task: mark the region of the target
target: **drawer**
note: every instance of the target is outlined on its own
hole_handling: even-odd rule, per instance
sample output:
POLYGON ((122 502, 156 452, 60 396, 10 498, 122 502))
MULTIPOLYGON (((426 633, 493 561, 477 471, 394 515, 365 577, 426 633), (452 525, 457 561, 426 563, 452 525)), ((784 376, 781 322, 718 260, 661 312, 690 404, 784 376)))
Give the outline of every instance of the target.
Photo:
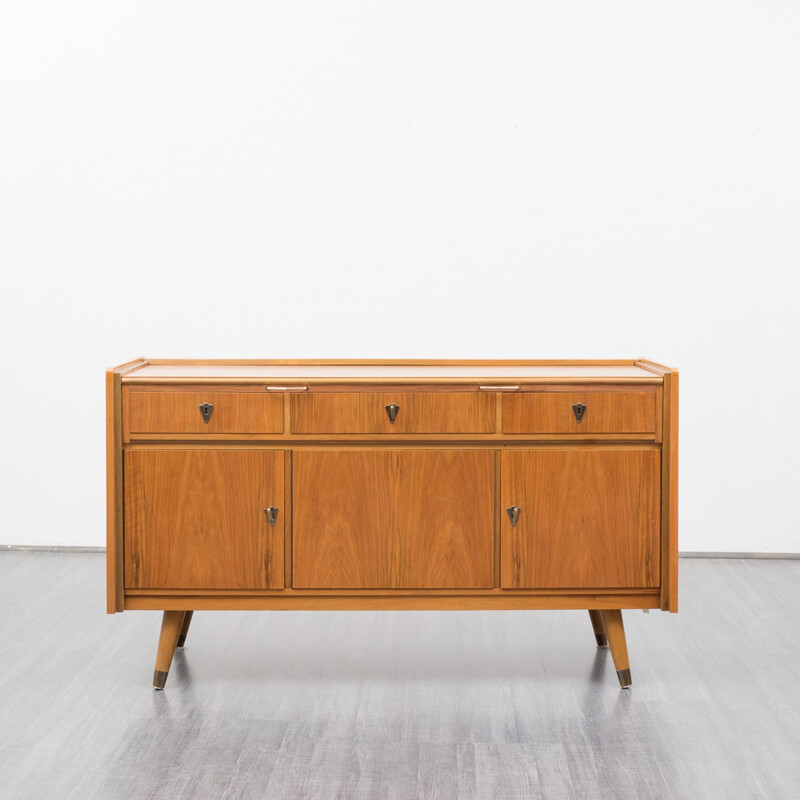
POLYGON ((531 392, 505 395, 503 399, 503 433, 554 434, 655 434, 657 430, 657 393, 652 391, 601 391, 597 392, 531 392))
POLYGON ((129 391, 127 399, 127 413, 129 434, 154 434, 177 433, 208 434, 214 433, 233 434, 283 433, 284 401, 283 396, 257 392, 223 392, 129 391))
POLYGON ((322 392, 291 396, 292 434, 388 434, 421 433, 492 433, 496 431, 495 395, 475 392, 322 392), (397 406, 394 422, 391 422, 387 406, 397 406))

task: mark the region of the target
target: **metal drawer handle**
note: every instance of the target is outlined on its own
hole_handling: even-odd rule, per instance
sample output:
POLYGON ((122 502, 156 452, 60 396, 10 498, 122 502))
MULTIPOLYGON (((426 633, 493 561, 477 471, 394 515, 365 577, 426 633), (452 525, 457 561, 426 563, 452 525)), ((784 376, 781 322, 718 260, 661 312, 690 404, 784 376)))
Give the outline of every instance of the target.
POLYGON ((309 387, 305 386, 266 386, 266 391, 284 391, 288 392, 293 391, 307 391, 309 387))
POLYGON ((587 409, 586 405, 581 403, 573 404, 572 409, 576 419, 577 423, 581 423, 587 409))
POLYGON ((521 512, 521 508, 516 506, 509 506, 506 510, 511 523, 512 527, 516 526, 520 516, 521 512))
POLYGON ((208 424, 212 413, 214 409, 214 405, 210 403, 201 403, 199 407, 204 423, 208 424))
POLYGON ((484 391, 515 391, 520 389, 520 385, 479 385, 479 390, 484 391))
POLYGON ((399 405, 393 403, 385 406, 385 407, 390 423, 390 424, 394 424, 398 413, 400 409, 399 405))
POLYGON ((264 510, 268 522, 270 526, 275 526, 279 510, 276 506, 267 506, 264 510))

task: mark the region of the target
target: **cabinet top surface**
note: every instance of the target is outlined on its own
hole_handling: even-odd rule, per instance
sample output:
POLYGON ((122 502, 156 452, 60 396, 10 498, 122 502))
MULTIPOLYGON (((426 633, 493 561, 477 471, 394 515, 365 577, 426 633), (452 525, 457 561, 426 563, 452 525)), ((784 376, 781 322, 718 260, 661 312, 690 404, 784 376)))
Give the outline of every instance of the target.
POLYGON ((647 361, 649 368, 632 361, 559 362, 507 361, 386 361, 382 362, 332 361, 299 362, 173 361, 143 359, 117 369, 123 373, 122 380, 127 383, 197 382, 204 381, 242 382, 289 381, 330 382, 474 382, 487 381, 492 383, 560 381, 585 382, 662 383, 662 373, 671 371, 647 361))

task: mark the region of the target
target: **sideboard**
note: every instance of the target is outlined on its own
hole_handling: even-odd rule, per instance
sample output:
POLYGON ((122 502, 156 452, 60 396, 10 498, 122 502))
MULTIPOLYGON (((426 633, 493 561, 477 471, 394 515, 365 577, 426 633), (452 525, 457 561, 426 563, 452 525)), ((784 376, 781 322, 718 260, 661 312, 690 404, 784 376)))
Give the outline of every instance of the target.
POLYGON ((144 358, 107 370, 107 612, 141 609, 163 610, 153 685, 164 688, 175 649, 183 646, 194 611, 223 609, 587 609, 598 647, 609 646, 621 686, 631 685, 622 609, 677 611, 678 372, 647 360, 558 361, 328 360, 161 360, 144 358))

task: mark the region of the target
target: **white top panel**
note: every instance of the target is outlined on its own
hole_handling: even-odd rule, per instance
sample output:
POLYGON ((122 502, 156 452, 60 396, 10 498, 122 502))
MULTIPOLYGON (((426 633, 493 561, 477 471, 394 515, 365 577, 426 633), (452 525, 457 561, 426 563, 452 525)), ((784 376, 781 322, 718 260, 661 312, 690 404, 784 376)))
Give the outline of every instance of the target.
POLYGON ((609 366, 604 365, 590 366, 556 365, 539 366, 521 365, 482 366, 478 365, 379 365, 251 365, 230 363, 209 365, 177 364, 150 364, 134 370, 123 377, 124 382, 163 382, 173 379, 177 381, 208 379, 214 381, 300 381, 307 380, 316 382, 359 381, 447 381, 541 381, 566 379, 571 382, 588 381, 661 382, 661 377, 645 369, 631 365, 609 366))

